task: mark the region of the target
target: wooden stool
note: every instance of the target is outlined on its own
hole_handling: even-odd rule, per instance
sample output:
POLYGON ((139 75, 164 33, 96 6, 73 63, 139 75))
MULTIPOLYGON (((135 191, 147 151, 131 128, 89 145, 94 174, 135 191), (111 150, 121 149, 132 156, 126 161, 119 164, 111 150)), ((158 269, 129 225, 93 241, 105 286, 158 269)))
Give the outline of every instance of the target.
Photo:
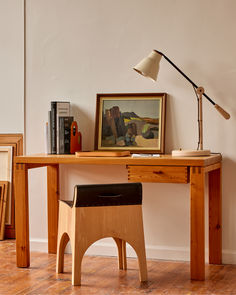
POLYGON ((102 238, 111 237, 115 240, 118 249, 119 265, 119 269, 127 269, 126 254, 126 241, 130 244, 136 252, 139 263, 139 275, 140 281, 147 281, 147 270, 145 248, 142 213, 142 187, 141 183, 124 183, 120 184, 76 185, 75 187, 73 201, 59 201, 59 220, 58 231, 57 254, 57 264, 56 269, 57 273, 63 272, 64 264, 64 250, 69 240, 71 241, 72 255, 72 285, 81 285, 81 264, 83 256, 90 245, 102 238))

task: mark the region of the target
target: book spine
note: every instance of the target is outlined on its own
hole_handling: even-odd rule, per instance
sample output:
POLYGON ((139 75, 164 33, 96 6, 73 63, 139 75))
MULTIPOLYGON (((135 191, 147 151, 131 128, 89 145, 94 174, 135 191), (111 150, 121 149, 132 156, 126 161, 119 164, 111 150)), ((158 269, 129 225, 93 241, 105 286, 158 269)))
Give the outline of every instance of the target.
POLYGON ((51 121, 51 111, 49 111, 48 114, 48 152, 50 155, 52 151, 51 146, 51 128, 52 130, 51 121))
POLYGON ((57 107, 56 109, 57 102, 51 102, 51 152, 52 154, 56 154, 57 153, 56 144, 56 117, 57 119, 56 113, 57 107))
POLYGON ((57 112, 56 121, 56 148, 57 154, 60 154, 59 149, 59 131, 60 133, 59 125, 59 121, 60 117, 58 113, 57 112))
POLYGON ((70 142, 71 130, 71 126, 73 121, 73 117, 71 116, 69 117, 65 117, 64 120, 64 153, 66 154, 70 154, 70 142))
POLYGON ((59 117, 59 154, 63 154, 65 153, 64 144, 64 117, 59 117))
POLYGON ((60 154, 59 147, 59 132, 60 134, 59 125, 59 118, 61 117, 65 117, 70 116, 70 102, 55 102, 57 103, 56 106, 56 146, 57 154, 60 154))
POLYGON ((48 154, 49 154, 49 149, 48 134, 48 128, 49 130, 48 126, 48 122, 46 122, 45 127, 45 135, 44 133, 45 141, 45 153, 48 154))

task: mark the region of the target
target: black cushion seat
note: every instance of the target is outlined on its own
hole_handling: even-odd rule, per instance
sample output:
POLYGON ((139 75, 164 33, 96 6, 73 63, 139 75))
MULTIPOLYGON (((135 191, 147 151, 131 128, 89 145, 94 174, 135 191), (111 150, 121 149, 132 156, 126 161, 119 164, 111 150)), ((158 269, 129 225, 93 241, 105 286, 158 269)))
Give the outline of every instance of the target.
POLYGON ((76 207, 83 207, 106 206, 110 206, 133 205, 142 205, 142 183, 116 183, 114 184, 98 184, 80 185, 76 185, 74 189, 74 198, 73 202, 71 201, 63 201, 71 207, 75 206, 76 207))

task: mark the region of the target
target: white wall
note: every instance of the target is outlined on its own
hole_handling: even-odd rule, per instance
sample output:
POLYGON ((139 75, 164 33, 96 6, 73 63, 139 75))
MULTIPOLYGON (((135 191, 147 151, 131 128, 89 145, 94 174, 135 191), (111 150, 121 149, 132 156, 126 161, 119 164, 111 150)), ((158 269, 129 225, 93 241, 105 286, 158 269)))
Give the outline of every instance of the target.
POLYGON ((24 85, 24 46, 23 9, 23 0, 0 0, 0 75, 0 133, 24 133, 24 91, 23 93, 24 85))
MULTIPOLYGON (((69 99, 74 106, 74 113, 83 135, 83 149, 93 149, 96 93, 135 92, 168 92, 167 108, 166 151, 170 152, 173 148, 196 148, 197 140, 197 107, 195 95, 190 84, 163 59, 157 84, 133 72, 132 67, 154 48, 162 51, 199 85, 204 86, 207 94, 231 113, 231 119, 226 122, 205 99, 204 104, 204 146, 215 152, 223 152, 223 258, 224 262, 236 263, 236 242, 235 227, 236 189, 235 174, 236 170, 235 97, 236 61, 236 42, 233 36, 236 24, 235 12, 236 4, 235 0, 148 0, 69 0, 33 0, 27 1, 27 52, 26 125, 27 153, 35 153, 44 151, 44 126, 51 100, 63 98, 69 99)), ((147 257, 171 259, 189 259, 189 185, 163 184, 144 184, 144 202, 143 206, 147 253, 147 257)), ((61 198, 72 198, 73 186, 80 183, 125 182, 127 178, 125 167, 66 166, 61 168, 61 198)), ((33 249, 46 249, 47 230, 46 223, 46 192, 45 171, 35 170, 30 173, 30 233, 33 249)), ((103 254, 114 253, 110 241, 97 243, 89 252, 103 254)))

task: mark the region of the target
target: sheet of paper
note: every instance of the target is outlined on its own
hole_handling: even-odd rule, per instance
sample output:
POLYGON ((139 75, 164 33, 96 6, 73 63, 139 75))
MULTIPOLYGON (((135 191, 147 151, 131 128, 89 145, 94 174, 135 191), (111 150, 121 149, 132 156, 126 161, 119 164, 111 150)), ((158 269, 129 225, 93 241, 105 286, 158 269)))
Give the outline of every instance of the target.
POLYGON ((156 157, 160 157, 160 154, 132 154, 132 158, 145 158, 152 157, 152 158, 156 157))

